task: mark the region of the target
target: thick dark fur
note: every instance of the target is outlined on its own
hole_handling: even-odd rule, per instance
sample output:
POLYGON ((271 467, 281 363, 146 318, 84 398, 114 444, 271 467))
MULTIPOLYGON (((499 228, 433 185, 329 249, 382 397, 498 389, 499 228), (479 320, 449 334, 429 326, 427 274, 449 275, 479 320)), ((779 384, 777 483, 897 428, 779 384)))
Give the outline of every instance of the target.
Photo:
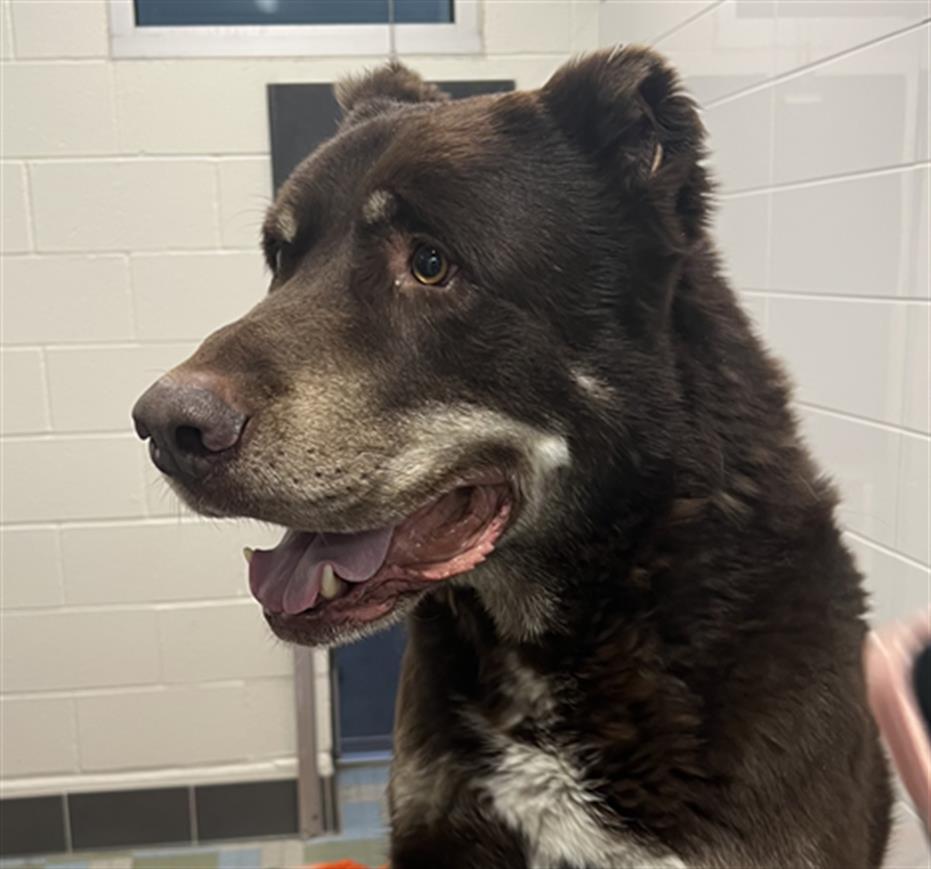
MULTIPOLYGON (((813 866, 879 866, 887 837, 889 794, 886 773, 864 700, 861 660, 863 599, 859 578, 834 523, 835 494, 813 467, 795 432, 784 376, 761 347, 723 278, 706 233, 708 181, 701 161, 703 135, 692 104, 654 56, 631 53, 588 57, 556 74, 543 97, 589 180, 560 179, 583 213, 589 259, 601 274, 552 276, 588 288, 586 296, 559 306, 568 341, 583 344, 618 397, 601 419, 585 419, 572 454, 591 463, 583 509, 539 560, 548 576, 560 577, 560 628, 526 644, 504 643, 474 593, 464 590, 424 601, 413 618, 400 705, 398 745, 427 758, 452 753, 466 760, 448 792, 458 796, 433 827, 410 820, 394 832, 393 866, 521 866, 521 844, 488 823, 479 804, 468 807, 469 779, 496 760, 456 717, 460 697, 495 720, 505 650, 514 648, 529 667, 557 683, 559 742, 583 747, 607 822, 701 864, 799 866, 807 839, 813 866), (664 146, 659 178, 648 182, 656 142, 664 146), (589 305, 609 320, 606 329, 592 334, 589 305)), ((547 244, 521 237, 518 247, 529 267, 549 260, 547 244)), ((501 122, 530 132, 518 104, 501 122)), ((526 720, 519 737, 536 739, 534 721, 526 720)), ((570 396, 556 394, 554 406, 571 404, 570 396)))
MULTIPOLYGON (((529 667, 558 684, 559 743, 582 747, 609 824, 669 847, 692 865, 878 867, 888 834, 889 787, 874 728, 865 706, 860 654, 864 633, 862 584, 834 523, 835 496, 798 441, 784 375, 763 350, 725 282, 706 232, 708 181, 702 166, 702 132, 691 102, 651 54, 591 56, 559 72, 544 91, 544 100, 599 189, 579 197, 597 276, 586 275, 587 295, 562 311, 571 340, 581 341, 618 397, 600 418, 581 418, 573 454, 590 463, 584 508, 536 560, 547 576, 560 577, 560 629, 517 647, 503 641, 475 595, 467 590, 425 601, 413 617, 399 716, 401 750, 468 758, 448 792, 462 795, 483 761, 483 744, 456 720, 461 697, 495 720, 505 650, 514 648, 529 667), (598 335, 572 322, 575 309, 596 306, 609 324, 598 335), (653 184, 647 176, 656 140, 664 145, 664 162, 653 184)), ((489 837, 481 807, 457 803, 453 812, 432 828, 412 821, 395 831, 393 854, 399 866, 521 866, 521 848, 496 828, 489 837)), ((520 241, 530 262, 546 262, 548 251, 520 241)), ((532 719, 525 721, 520 738, 538 739, 532 719)), ((585 190, 575 178, 568 189, 585 190)))
MULTIPOLYGON (((761 345, 723 277, 708 231, 709 189, 700 119, 669 68, 648 50, 630 48, 589 56, 566 66, 540 91, 449 102, 402 66, 387 67, 339 89, 346 116, 340 135, 295 172, 267 219, 266 250, 276 273, 270 298, 241 321, 212 337, 189 365, 220 368, 270 406, 301 377, 343 377, 346 369, 379 371, 371 407, 408 419, 428 400, 489 408, 536 429, 564 434, 572 462, 551 485, 535 522, 505 538, 483 568, 426 592, 413 611, 399 703, 392 796, 392 868, 540 866, 539 828, 517 828, 496 810, 504 745, 571 765, 586 796, 585 809, 608 839, 637 846, 640 862, 623 862, 617 849, 553 861, 552 868, 660 865, 675 855, 688 867, 879 867, 889 828, 890 789, 877 735, 866 706, 860 654, 865 632, 862 584, 834 520, 835 497, 798 438, 785 377, 761 345), (388 294, 384 258, 354 223, 369 195, 385 189, 416 206, 416 227, 444 245, 463 270, 451 293, 388 294)), ((202 508, 294 523, 311 507, 318 527, 364 527, 362 508, 298 501, 288 483, 261 493, 242 473, 235 484, 207 482, 185 496, 202 508)), ((375 489, 359 482, 373 518, 389 515, 375 489)), ((311 436, 278 421, 275 435, 282 444, 311 436)))

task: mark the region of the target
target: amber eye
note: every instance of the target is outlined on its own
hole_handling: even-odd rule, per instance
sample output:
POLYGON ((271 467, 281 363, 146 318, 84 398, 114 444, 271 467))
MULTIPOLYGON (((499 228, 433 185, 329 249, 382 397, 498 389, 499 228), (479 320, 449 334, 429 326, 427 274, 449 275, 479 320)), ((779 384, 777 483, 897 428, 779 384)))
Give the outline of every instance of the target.
POLYGON ((442 284, 448 278, 450 271, 450 264, 446 256, 436 248, 428 244, 421 244, 415 250, 411 259, 411 272, 417 281, 425 285, 434 286, 442 284))

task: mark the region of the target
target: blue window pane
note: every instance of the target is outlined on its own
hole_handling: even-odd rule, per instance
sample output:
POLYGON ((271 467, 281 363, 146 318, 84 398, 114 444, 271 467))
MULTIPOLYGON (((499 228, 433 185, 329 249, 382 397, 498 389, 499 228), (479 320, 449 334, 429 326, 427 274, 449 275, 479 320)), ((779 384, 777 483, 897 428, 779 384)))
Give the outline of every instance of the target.
MULTIPOLYGON (((389 19, 389 0, 135 0, 135 18, 138 26, 284 25, 386 23, 389 19)), ((454 0, 394 0, 394 18, 399 23, 451 23, 454 19, 454 0)))

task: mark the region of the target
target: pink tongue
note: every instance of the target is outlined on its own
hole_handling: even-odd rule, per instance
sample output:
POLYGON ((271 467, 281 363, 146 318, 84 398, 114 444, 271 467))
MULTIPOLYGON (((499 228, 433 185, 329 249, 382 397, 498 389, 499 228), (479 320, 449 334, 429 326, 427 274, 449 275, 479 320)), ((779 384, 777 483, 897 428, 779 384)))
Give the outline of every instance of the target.
POLYGON ((268 612, 296 614, 313 606, 319 593, 322 571, 326 564, 331 565, 336 575, 349 582, 363 582, 371 578, 384 563, 393 534, 393 528, 349 534, 328 533, 322 534, 288 531, 275 549, 254 551, 249 568, 250 587, 254 596, 268 612))

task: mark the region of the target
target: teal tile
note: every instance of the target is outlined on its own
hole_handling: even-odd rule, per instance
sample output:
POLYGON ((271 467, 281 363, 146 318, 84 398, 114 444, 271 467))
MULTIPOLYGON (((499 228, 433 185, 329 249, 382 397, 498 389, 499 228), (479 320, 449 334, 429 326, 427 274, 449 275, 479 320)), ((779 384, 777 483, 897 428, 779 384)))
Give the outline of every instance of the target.
POLYGON ((133 869, 219 869, 219 853, 215 851, 206 852, 202 851, 191 851, 184 853, 176 853, 171 855, 145 856, 135 856, 133 860, 133 869))
POLYGON ((305 859, 309 863, 350 859, 361 863, 366 866, 375 867, 384 865, 387 861, 388 845, 385 839, 361 839, 343 838, 309 842, 305 849, 305 859))
POLYGON ((245 849, 225 850, 220 852, 218 864, 218 869, 259 869, 262 865, 262 852, 261 848, 249 848, 245 849))

